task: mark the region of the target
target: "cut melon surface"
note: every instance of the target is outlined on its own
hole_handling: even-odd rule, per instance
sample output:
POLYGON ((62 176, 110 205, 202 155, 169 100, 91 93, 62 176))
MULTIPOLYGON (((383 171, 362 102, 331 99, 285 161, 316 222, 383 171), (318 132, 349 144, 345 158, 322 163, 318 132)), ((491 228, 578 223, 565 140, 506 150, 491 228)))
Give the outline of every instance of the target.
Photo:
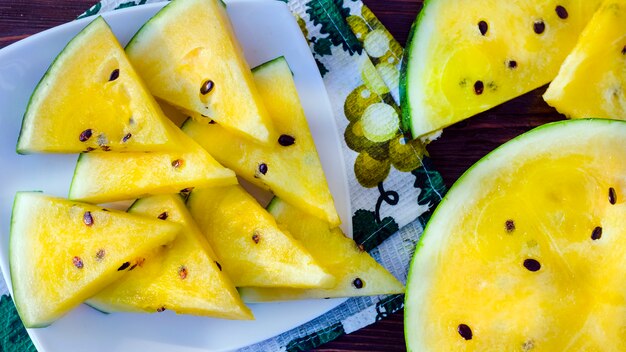
POLYGON ((268 211, 274 216, 279 226, 285 229, 303 244, 306 248, 327 272, 335 277, 336 283, 334 287, 327 289, 260 288, 256 287, 248 287, 240 288, 240 292, 244 300, 248 302, 257 302, 278 301, 302 299, 347 297, 404 293, 404 285, 398 281, 395 277, 379 264, 366 252, 360 249, 354 241, 343 234, 339 228, 330 229, 327 223, 302 211, 278 198, 274 198, 268 207, 268 211))
POLYGON ((600 0, 535 1, 531 0, 505 1, 491 0, 469 1, 447 0, 430 0, 425 3, 411 30, 403 63, 400 86, 403 128, 411 133, 415 139, 470 117, 548 83, 556 76, 563 61, 576 43, 579 35, 600 4, 600 0))
POLYGON ((624 90, 626 86, 626 1, 617 0, 605 1, 595 14, 581 35, 576 46, 564 62, 557 76, 552 82, 543 97, 546 102, 570 118, 582 118, 589 117, 626 119, 626 94, 624 90))
POLYGON ((74 173, 68 198, 95 203, 100 203, 134 199, 148 195, 176 193, 188 188, 201 187, 217 187, 237 184, 237 180, 233 171, 223 167, 209 153, 179 130, 171 121, 167 121, 174 129, 184 151, 176 152, 132 153, 84 153, 79 156, 74 173))
POLYGON ((333 227, 338 226, 340 222, 316 148, 307 123, 306 117, 302 109, 291 71, 285 59, 280 57, 253 69, 254 80, 278 134, 273 141, 266 145, 259 144, 231 132, 218 124, 209 124, 198 122, 198 118, 187 121, 181 129, 195 140, 221 163, 234 171, 241 177, 259 187, 271 191, 276 195, 305 211, 326 221, 333 227), (261 169, 264 163, 265 173, 261 169))
POLYGON ((213 119, 229 130, 262 143, 268 143, 272 130, 270 117, 254 84, 253 78, 234 33, 224 5, 220 0, 175 0, 166 6, 142 27, 127 46, 126 51, 132 63, 146 83, 153 95, 174 105, 207 116, 206 120, 213 119))
POLYGON ((222 268, 210 246, 191 217, 180 195, 170 194, 149 197, 137 200, 127 212, 178 223, 184 228, 174 241, 166 247, 156 249, 156 253, 141 263, 121 279, 110 285, 86 302, 103 312, 145 312, 152 313, 172 310, 179 314, 189 314, 231 319, 252 319, 252 313, 243 303, 237 291, 228 277, 222 272, 222 268))
POLYGON ((163 123, 167 119, 130 64, 123 50, 104 19, 98 17, 73 38, 55 60, 39 83, 32 95, 25 113, 16 151, 22 154, 38 152, 55 152, 68 153, 114 151, 153 151, 178 150, 177 140, 173 137, 171 128, 163 123))
POLYGON ((335 279, 322 268, 301 243, 296 240, 287 232, 280 230, 272 216, 264 209, 240 185, 225 187, 217 187, 193 190, 187 201, 188 209, 218 257, 226 273, 237 287, 253 286, 264 287, 297 287, 302 288, 323 287, 328 288, 334 285, 335 279))
POLYGON ((623 274, 626 256, 626 122, 596 119, 559 122, 540 127, 507 143, 485 157, 464 174, 449 191, 432 216, 417 247, 410 270, 405 301, 405 334, 409 351, 447 350, 454 351, 618 351, 626 344, 626 278, 623 274))
POLYGON ((35 192, 18 192, 13 207, 9 248, 9 257, 13 296, 18 313, 26 327, 42 327, 48 325, 125 274, 131 263, 155 249, 172 241, 180 231, 180 225, 102 208, 96 206, 54 198, 35 192))

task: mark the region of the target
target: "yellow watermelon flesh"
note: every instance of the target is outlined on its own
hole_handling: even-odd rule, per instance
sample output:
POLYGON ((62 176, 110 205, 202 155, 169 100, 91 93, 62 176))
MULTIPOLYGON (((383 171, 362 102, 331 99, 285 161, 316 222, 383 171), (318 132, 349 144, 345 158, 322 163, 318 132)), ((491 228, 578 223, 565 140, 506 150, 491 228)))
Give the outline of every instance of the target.
POLYGON ((171 244, 166 247, 157 249, 155 253, 121 279, 110 285, 88 300, 88 304, 102 311, 111 312, 118 311, 147 312, 151 313, 172 310, 179 314, 190 314, 232 319, 251 319, 252 315, 249 309, 244 305, 229 278, 222 272, 222 268, 210 246, 191 217, 181 197, 171 194, 150 197, 137 200, 128 211, 130 213, 178 223, 183 226, 183 230, 171 244))
POLYGON ((625 67, 626 53, 626 1, 614 0, 606 1, 596 13, 581 35, 576 46, 564 62, 557 76, 550 85, 544 96, 546 102, 570 118, 582 118, 589 117, 626 119, 626 94, 624 90, 626 83, 626 71, 625 67))
POLYGON ((180 149, 170 126, 163 123, 167 119, 128 61, 122 48, 104 20, 99 16, 77 35, 58 56, 40 82, 32 95, 25 114, 17 146, 18 153, 49 152, 67 153, 113 151, 171 151, 180 149))
POLYGON ((209 124, 200 122, 197 114, 183 125, 182 129, 202 146, 222 164, 232 169, 241 177, 259 187, 271 191, 280 198, 329 223, 334 227, 339 225, 340 221, 304 113, 301 106, 291 72, 285 59, 280 57, 253 69, 254 80, 261 96, 269 112, 278 135, 267 145, 262 145, 230 132, 219 123, 209 124))
POLYGON ((36 192, 21 192, 16 195, 13 210, 9 249, 9 255, 13 297, 19 314, 25 327, 42 327, 48 325, 105 287, 123 276, 136 260, 155 249, 172 241, 181 229, 180 225, 132 215, 91 205, 53 198, 36 192))

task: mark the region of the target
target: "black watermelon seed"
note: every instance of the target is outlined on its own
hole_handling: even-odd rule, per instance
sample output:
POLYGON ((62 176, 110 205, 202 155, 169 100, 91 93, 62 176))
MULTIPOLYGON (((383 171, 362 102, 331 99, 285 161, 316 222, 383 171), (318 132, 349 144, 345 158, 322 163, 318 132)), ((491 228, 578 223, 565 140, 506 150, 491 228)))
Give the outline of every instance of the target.
POLYGON ((356 289, 360 289, 364 287, 364 285, 363 281, 359 278, 358 277, 353 280, 352 284, 356 289))
POLYGON ((128 133, 123 137, 122 142, 127 142, 132 136, 132 134, 130 133, 128 133))
POLYGON ((608 197, 610 204, 614 205, 614 203, 615 205, 617 200, 615 188, 611 187, 609 189, 608 197))
POLYGON ((481 35, 485 36, 488 30, 488 26, 487 22, 481 20, 478 24, 479 32, 480 30, 481 35))
POLYGON ((80 257, 76 256, 74 256, 72 260, 74 266, 79 269, 82 269, 84 265, 82 259, 80 257))
POLYGON ((471 329, 468 325, 464 324, 459 324, 457 328, 457 330, 461 337, 462 337, 466 340, 471 340, 473 336, 472 330, 471 329))
POLYGON ((209 122, 209 124, 216 124, 215 120, 212 120, 212 118, 209 122))
POLYGON ((181 167, 183 164, 183 160, 181 159, 177 159, 173 161, 172 161, 171 165, 173 166, 171 167, 177 168, 181 167))
POLYGON ((104 249, 99 249, 96 254, 96 258, 99 262, 100 261, 104 258, 106 253, 104 249))
POLYGON ((484 86, 483 82, 479 80, 475 82, 474 87, 475 94, 480 95, 482 94, 484 90, 484 86))
POLYGON ((211 92, 214 87, 214 82, 211 80, 206 80, 202 85, 200 89, 201 94, 204 95, 209 94, 207 93, 211 92))
POLYGON ((84 142, 90 139, 92 135, 92 129, 85 129, 79 136, 79 140, 82 142, 84 142))
POLYGON ((260 240, 260 236, 259 232, 255 231, 252 237, 252 240, 256 243, 254 244, 258 244, 260 240))
POLYGON ((161 220, 165 220, 167 219, 169 214, 168 213, 166 210, 165 212, 163 212, 156 217, 159 217, 157 218, 161 220))
POLYGON ((528 259, 524 260, 523 264, 526 269, 532 272, 535 272, 541 269, 541 265, 537 260, 533 259, 528 259))
POLYGON ((535 21, 533 25, 534 32, 537 34, 542 34, 545 30, 545 24, 542 19, 537 21, 535 21))
POLYGON ((597 240, 601 238, 602 234, 602 227, 595 227, 593 231, 592 230, 591 239, 593 240, 597 240))
POLYGON ((181 266, 179 269, 178 273, 180 277, 182 280, 186 279, 187 275, 188 275, 188 271, 186 267, 185 266, 181 266))
POLYGON ((161 312, 165 311, 167 309, 163 306, 159 308, 158 307, 156 311, 160 313, 161 312))
POLYGON ((622 49, 621 51, 622 55, 626 55, 626 44, 622 49))
POLYGON ((222 271, 222 267, 219 262, 215 261, 216 264, 219 270, 222 271))
POLYGON ((138 263, 136 263, 132 265, 129 269, 129 271, 131 271, 138 266, 138 263))
POLYGON ((513 69, 517 68, 517 62, 514 60, 509 60, 507 63, 508 68, 513 69))
POLYGON ((109 80, 109 81, 113 81, 117 79, 119 76, 119 69, 114 69, 110 75, 109 80))
POLYGON ((559 5, 558 5, 555 10, 559 18, 563 19, 567 19, 569 15, 568 12, 563 6, 559 5))
POLYGON ((85 225, 90 227, 91 226, 94 224, 94 221, 90 211, 86 211, 83 216, 83 221, 85 225))
POLYGON ((289 146, 294 144, 295 142, 295 138, 289 135, 283 134, 278 138, 278 143, 282 146, 289 146))
POLYGON ((261 163, 258 168, 259 172, 264 175, 266 174, 268 170, 268 166, 264 163, 261 163))
POLYGON ((125 262, 116 270, 120 271, 124 270, 130 266, 130 262, 125 262))
POLYGON ((509 219, 510 220, 506 220, 505 224, 505 228, 508 233, 510 233, 514 231, 515 229, 515 224, 513 220, 509 219))

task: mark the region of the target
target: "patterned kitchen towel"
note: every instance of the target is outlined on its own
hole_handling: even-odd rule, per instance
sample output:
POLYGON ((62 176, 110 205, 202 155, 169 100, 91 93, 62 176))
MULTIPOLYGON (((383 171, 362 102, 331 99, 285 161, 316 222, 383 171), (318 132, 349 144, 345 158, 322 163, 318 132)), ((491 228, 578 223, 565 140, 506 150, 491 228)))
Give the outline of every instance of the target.
MULTIPOLYGON (((327 89, 335 115, 337 128, 344 135, 343 148, 352 206, 353 238, 399 279, 405 283, 411 257, 424 225, 434 208, 442 198, 445 190, 442 178, 432 167, 421 140, 411 141, 405 138, 399 122, 399 70, 404 50, 367 7, 359 0, 279 0, 287 3, 309 44, 327 89)), ((388 296, 352 298, 322 316, 273 338, 243 349, 241 351, 305 351, 371 324, 403 308, 403 295, 388 296)), ((0 301, 0 320, 5 326, 0 332, 0 351, 35 351, 9 297, 4 295, 0 301)), ((86 11, 81 17, 158 1, 152 0, 104 0, 86 11)), ((2 293, 7 294, 6 287, 0 287, 2 293)))

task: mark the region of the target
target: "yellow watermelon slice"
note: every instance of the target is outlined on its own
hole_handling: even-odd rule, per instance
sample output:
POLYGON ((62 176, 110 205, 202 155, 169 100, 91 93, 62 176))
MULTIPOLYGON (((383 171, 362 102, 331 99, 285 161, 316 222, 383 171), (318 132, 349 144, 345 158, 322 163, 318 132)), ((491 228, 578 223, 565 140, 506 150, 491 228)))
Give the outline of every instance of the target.
POLYGON ((9 249, 9 258, 14 301, 22 321, 26 327, 45 327, 108 285, 123 276, 139 257, 143 257, 154 249, 173 240, 180 230, 180 225, 102 208, 95 206, 54 198, 35 192, 21 192, 16 194, 12 216, 9 249))
POLYGON ((77 35, 56 58, 34 91, 25 113, 17 146, 18 153, 49 152, 74 153, 90 151, 172 151, 180 149, 170 126, 163 123, 167 119, 162 113, 158 105, 143 84, 128 61, 122 48, 104 20, 99 16, 77 35))
POLYGON ((128 211, 132 214, 142 215, 178 223, 183 226, 183 230, 169 246, 157 249, 156 253, 121 279, 110 285, 89 300, 88 304, 104 312, 126 311, 137 312, 161 312, 166 309, 181 314, 190 314, 232 319, 252 319, 252 313, 243 303, 229 278, 222 272, 222 268, 211 248, 193 220, 180 196, 171 194, 150 197, 137 200, 128 211))

